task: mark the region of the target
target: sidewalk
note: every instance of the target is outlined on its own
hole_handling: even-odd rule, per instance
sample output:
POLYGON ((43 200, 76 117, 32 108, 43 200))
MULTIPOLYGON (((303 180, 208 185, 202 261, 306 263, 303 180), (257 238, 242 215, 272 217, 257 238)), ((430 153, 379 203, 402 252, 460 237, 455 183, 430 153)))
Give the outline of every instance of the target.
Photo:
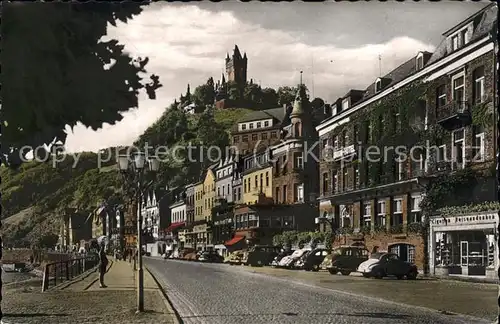
POLYGON ((173 312, 165 300, 161 291, 147 270, 144 270, 144 282, 145 286, 144 297, 145 312, 138 315, 136 313, 135 273, 130 263, 122 261, 113 261, 110 265, 105 276, 105 283, 109 288, 99 288, 98 273, 92 273, 82 280, 55 290, 42 293, 40 284, 34 284, 18 285, 4 288, 2 305, 5 323, 33 324, 44 323, 105 323, 109 324, 138 323, 176 323, 173 312))

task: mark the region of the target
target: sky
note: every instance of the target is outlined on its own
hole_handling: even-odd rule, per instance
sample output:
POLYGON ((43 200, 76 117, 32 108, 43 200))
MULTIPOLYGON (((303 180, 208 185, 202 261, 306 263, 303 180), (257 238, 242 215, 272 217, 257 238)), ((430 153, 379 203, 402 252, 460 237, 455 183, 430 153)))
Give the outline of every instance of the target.
POLYGON ((141 94, 138 108, 125 112, 122 120, 114 125, 104 124, 100 130, 93 131, 80 124, 67 132, 66 150, 70 152, 93 151, 112 146, 129 145, 162 115, 167 107, 186 90, 188 82, 194 88, 213 76, 217 82, 224 70, 226 52, 232 53, 235 43, 248 57, 248 78, 264 87, 294 86, 299 82, 299 71, 303 71, 303 82, 308 86, 311 96, 321 98, 330 103, 351 89, 364 89, 381 74, 385 74, 423 50, 432 51, 442 40, 442 33, 485 6, 485 3, 452 1, 444 2, 404 2, 312 3, 294 2, 272 3, 224 1, 216 3, 206 1, 193 4, 157 2, 145 7, 144 11, 126 24, 120 23, 115 27, 109 25, 107 39, 112 38, 125 45, 125 50, 134 56, 149 57, 148 72, 159 75, 163 87, 157 90, 157 100, 150 100, 141 94))

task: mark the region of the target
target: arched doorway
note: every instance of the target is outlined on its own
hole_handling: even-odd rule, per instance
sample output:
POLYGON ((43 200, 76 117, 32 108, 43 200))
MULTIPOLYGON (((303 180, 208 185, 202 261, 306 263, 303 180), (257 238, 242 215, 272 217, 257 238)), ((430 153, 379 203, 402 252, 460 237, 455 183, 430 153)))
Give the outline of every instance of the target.
POLYGON ((411 244, 403 243, 396 243, 398 244, 393 244, 388 246, 388 251, 391 253, 397 254, 401 260, 415 264, 415 246, 411 244))

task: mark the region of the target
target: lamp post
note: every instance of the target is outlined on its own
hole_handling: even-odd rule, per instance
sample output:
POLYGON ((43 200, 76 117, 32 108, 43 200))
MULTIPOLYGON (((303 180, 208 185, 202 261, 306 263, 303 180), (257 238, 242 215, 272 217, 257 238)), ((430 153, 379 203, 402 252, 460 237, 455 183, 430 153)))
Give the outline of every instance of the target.
MULTIPOLYGON (((430 272, 430 262, 429 257, 431 240, 430 233, 430 215, 426 215, 425 210, 422 212, 423 228, 423 234, 422 232, 424 247, 424 276, 428 276, 430 272)), ((422 195, 423 196, 427 195, 432 178, 430 177, 417 177, 417 183, 424 191, 422 195)))
POLYGON ((138 261, 137 282, 137 312, 144 312, 144 277, 143 270, 142 247, 142 223, 141 202, 145 193, 153 183, 153 180, 147 179, 146 174, 150 174, 155 175, 159 168, 159 160, 155 157, 148 158, 146 154, 142 152, 136 152, 130 155, 119 155, 117 160, 119 169, 122 174, 129 191, 135 198, 137 206, 137 257, 138 261))

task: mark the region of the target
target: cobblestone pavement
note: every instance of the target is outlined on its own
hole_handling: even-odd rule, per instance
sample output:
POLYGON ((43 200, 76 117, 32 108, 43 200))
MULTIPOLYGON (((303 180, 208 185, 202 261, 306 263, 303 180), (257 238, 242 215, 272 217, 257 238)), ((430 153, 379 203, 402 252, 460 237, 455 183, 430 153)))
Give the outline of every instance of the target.
POLYGON ((126 275, 126 270, 132 273, 129 264, 126 268, 115 263, 107 275, 107 289, 94 289, 92 282, 96 279, 96 275, 90 276, 81 282, 62 290, 49 291, 44 293, 41 292, 41 282, 29 282, 11 285, 4 287, 2 306, 5 322, 9 324, 13 323, 24 324, 53 323, 70 324, 98 323, 115 324, 131 323, 136 324, 149 323, 174 323, 172 315, 168 314, 159 289, 152 286, 152 279, 145 270, 145 293, 144 298, 146 312, 135 316, 136 294, 134 288, 133 275, 126 275), (91 288, 84 291, 85 286, 91 288))
MULTIPOLYGON (((262 267, 256 271, 252 268, 230 266, 219 264, 206 264, 149 258, 145 261, 147 266, 162 285, 184 323, 212 323, 217 324, 232 323, 291 323, 296 324, 305 323, 374 324, 378 323, 425 324, 491 323, 486 320, 397 303, 381 296, 369 297, 374 290, 385 290, 385 295, 397 294, 401 296, 401 300, 405 301, 405 295, 411 300, 410 296, 419 284, 426 284, 423 280, 415 281, 412 286, 403 281, 372 280, 363 278, 334 276, 328 274, 327 278, 333 282, 338 278, 342 288, 326 287, 319 281, 308 280, 301 277, 280 278, 264 273, 276 270, 262 267), (364 294, 360 287, 364 285, 370 293, 364 294), (351 285, 358 288, 351 290, 347 288, 351 285)), ((438 291, 427 291, 426 294, 439 293, 438 291)), ((476 303, 474 299, 469 299, 469 303, 476 303)), ((327 275, 317 273, 307 275, 327 275)), ((417 289, 416 294, 423 293, 417 289)))

